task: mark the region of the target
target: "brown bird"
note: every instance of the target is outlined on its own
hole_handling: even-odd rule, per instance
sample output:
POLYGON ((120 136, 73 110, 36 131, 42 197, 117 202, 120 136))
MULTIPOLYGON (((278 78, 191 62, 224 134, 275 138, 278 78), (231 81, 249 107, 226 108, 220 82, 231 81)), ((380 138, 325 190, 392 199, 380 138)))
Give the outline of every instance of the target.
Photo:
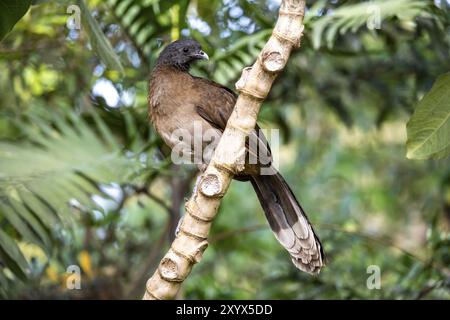
MULTIPOLYGON (((190 64, 198 60, 208 59, 208 55, 202 51, 200 44, 196 41, 187 39, 175 41, 167 46, 161 53, 151 74, 149 85, 149 116, 156 130, 168 146, 174 150, 183 150, 190 160, 196 157, 194 150, 195 145, 207 146, 214 139, 220 138, 235 105, 237 97, 233 91, 212 81, 189 74, 190 64), (213 133, 216 138, 211 138, 211 134, 206 137, 205 132, 213 133), (195 127, 196 125, 201 127, 201 134, 195 127), (182 133, 190 135, 187 139, 182 133)), ((247 154, 258 154, 258 161, 256 165, 246 164, 246 168, 236 179, 251 182, 257 195, 269 224, 277 239, 286 249, 290 254, 294 265, 301 270, 313 274, 318 274, 324 263, 324 255, 321 243, 307 217, 292 191, 281 175, 272 167, 272 175, 262 175, 259 169, 264 162, 256 151, 249 147, 247 142, 247 154)), ((258 142, 257 146, 266 151, 270 166, 271 152, 266 140, 259 130, 258 125, 249 138, 256 138, 258 142)), ((212 154, 211 148, 208 153, 205 148, 202 152, 199 167, 203 171, 212 154)))

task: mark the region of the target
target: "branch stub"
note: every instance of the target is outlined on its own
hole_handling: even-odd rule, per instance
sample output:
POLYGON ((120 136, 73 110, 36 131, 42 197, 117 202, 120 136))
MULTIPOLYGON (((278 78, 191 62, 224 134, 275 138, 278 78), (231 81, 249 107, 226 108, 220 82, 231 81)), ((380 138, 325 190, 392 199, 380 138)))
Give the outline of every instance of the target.
POLYGON ((161 261, 160 266, 160 273, 162 278, 167 280, 170 281, 177 281, 179 277, 178 276, 178 267, 176 262, 169 258, 165 258, 161 261))
POLYGON ((274 51, 270 52, 264 52, 262 56, 262 64, 264 68, 267 72, 269 72, 273 73, 281 71, 284 67, 286 63, 286 61, 283 56, 279 51, 274 51))
POLYGON ((208 174, 202 179, 200 187, 200 190, 203 195, 207 197, 215 197, 220 196, 222 189, 222 185, 217 175, 213 174, 208 174))

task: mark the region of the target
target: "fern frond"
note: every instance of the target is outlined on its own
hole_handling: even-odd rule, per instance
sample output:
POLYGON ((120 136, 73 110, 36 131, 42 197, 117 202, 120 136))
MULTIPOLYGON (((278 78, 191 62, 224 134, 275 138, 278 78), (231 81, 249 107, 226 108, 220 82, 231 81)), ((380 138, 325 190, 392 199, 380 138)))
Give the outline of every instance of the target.
POLYGON ((313 45, 316 50, 321 46, 322 39, 324 36, 328 47, 332 47, 338 34, 344 34, 348 32, 355 32, 365 25, 372 28, 378 28, 382 25, 371 26, 371 25, 381 23, 385 20, 393 18, 397 18, 403 21, 412 21, 418 16, 426 12, 426 8, 431 4, 427 1, 419 0, 376 0, 350 5, 344 5, 333 11, 330 11, 316 20, 308 17, 307 22, 311 21, 313 30, 312 37, 313 45))
MULTIPOLYGON (((27 135, 27 142, 0 141, 0 222, 6 232, 0 230, 0 266, 7 267, 16 276, 23 278, 29 273, 29 267, 14 239, 35 244, 42 248, 49 256, 52 246, 52 241, 55 230, 63 226, 69 231, 75 220, 72 204, 77 203, 85 210, 101 209, 93 200, 92 195, 104 195, 99 185, 114 183, 130 183, 140 173, 148 174, 153 169, 140 159, 140 154, 123 149, 119 142, 114 139, 114 135, 99 116, 94 116, 96 124, 95 128, 89 127, 81 117, 70 113, 67 117, 54 116, 51 122, 34 117, 32 123, 22 124, 21 128, 27 135)), ((135 146, 141 150, 144 146, 135 146)))

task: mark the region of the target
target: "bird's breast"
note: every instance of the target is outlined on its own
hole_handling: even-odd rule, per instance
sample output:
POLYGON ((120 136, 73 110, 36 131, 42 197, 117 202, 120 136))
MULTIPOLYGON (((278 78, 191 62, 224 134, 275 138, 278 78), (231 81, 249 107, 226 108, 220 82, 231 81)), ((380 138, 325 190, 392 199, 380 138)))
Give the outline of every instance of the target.
MULTIPOLYGON (((166 70, 165 72, 159 72, 151 78, 149 86, 149 95, 148 99, 150 118, 156 130, 164 141, 173 151, 182 153, 186 155, 195 153, 204 154, 205 149, 205 145, 210 145, 210 141, 217 141, 221 134, 221 132, 213 127, 199 115, 195 109, 199 99, 192 77, 186 73, 175 73, 166 70)), ((210 150, 215 148, 207 148, 206 150, 210 150)))

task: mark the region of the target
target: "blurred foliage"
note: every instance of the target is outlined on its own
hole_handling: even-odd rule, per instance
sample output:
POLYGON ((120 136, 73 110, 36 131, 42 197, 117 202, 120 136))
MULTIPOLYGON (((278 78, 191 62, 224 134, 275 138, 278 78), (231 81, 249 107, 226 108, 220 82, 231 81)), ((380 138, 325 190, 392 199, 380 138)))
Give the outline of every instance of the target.
MULTIPOLYGON (((420 16, 429 14, 424 9, 433 3, 420 0, 378 0, 359 3, 351 3, 337 7, 330 15, 323 15, 314 26, 312 38, 314 48, 319 48, 323 37, 325 37, 328 46, 332 47, 338 33, 339 34, 344 34, 350 31, 354 32, 363 26, 373 30, 381 27, 381 22, 389 18, 398 18, 399 22, 405 26, 414 27, 414 19, 420 16)), ((314 9, 319 10, 323 10, 324 1, 318 1, 314 9)))
POLYGON ((15 24, 28 10, 31 4, 31 0, 22 1, 16 2, 18 1, 2 0, 0 2, 0 40, 12 29, 15 24))
MULTIPOLYGON (((147 279, 168 247, 182 209, 183 199, 190 194, 195 168, 174 168, 167 156, 167 151, 147 121, 147 77, 162 46, 179 37, 197 38, 212 60, 196 66, 193 72, 232 87, 243 67, 252 63, 269 36, 276 18, 279 0, 192 0, 170 1, 148 0, 87 0, 80 31, 67 25, 69 1, 37 1, 0 44, 0 298, 139 298, 147 279), (81 290, 67 290, 68 268, 72 264, 82 268, 81 290)), ((450 9, 447 1, 309 1, 302 47, 293 53, 287 67, 274 86, 259 117, 262 127, 281 130, 280 168, 312 219, 328 253, 328 265, 318 278, 297 271, 271 234, 250 184, 234 182, 223 201, 205 256, 184 284, 180 298, 336 299, 392 298, 397 299, 450 298, 449 285, 450 167, 447 160, 412 161, 405 158, 406 124, 419 100, 431 89, 438 76, 450 71, 450 9), (366 284, 370 265, 379 266, 382 278, 380 290, 369 290, 366 284), (377 3, 380 7, 379 28, 367 28, 368 8, 377 3)))
POLYGON ((85 27, 86 25, 87 32, 89 36, 89 40, 93 50, 97 52, 101 60, 106 66, 109 69, 117 71, 122 75, 124 71, 120 61, 118 57, 115 53, 108 40, 102 31, 98 23, 92 16, 84 0, 78 0, 77 3, 80 9, 80 14, 81 16, 80 23, 82 22, 85 27))

